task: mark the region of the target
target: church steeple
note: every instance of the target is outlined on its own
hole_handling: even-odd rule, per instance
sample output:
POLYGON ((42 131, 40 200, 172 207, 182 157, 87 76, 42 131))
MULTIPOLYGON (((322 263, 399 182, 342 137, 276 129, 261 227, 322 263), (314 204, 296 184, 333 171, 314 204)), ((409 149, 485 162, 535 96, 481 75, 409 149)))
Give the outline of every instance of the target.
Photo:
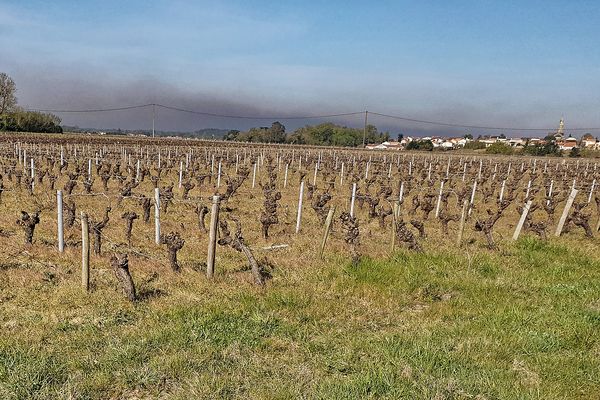
POLYGON ((559 124, 559 126, 557 132, 558 135, 564 136, 564 118, 561 117, 559 124))

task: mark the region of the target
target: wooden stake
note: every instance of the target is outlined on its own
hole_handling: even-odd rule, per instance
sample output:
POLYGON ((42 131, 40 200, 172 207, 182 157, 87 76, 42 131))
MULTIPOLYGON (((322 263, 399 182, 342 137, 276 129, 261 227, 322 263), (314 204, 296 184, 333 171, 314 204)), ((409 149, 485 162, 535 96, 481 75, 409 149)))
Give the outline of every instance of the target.
POLYGON ((532 203, 532 200, 528 200, 524 208, 519 221, 517 225, 512 238, 513 240, 517 240, 519 236, 528 213, 532 203))
POLYGON ((435 213, 435 218, 438 218, 439 214, 440 207, 442 195, 443 193, 444 181, 441 181, 440 190, 437 201, 435 213))
POLYGON ((468 216, 469 215, 471 214, 474 202, 474 199, 477 185, 477 181, 474 181, 472 192, 470 200, 470 204, 468 212, 468 216))
POLYGON ((214 275, 215 259, 216 249, 217 233, 219 214, 220 196, 214 195, 212 199, 211 215, 209 231, 209 238, 207 260, 207 278, 212 279, 214 275))
POLYGON ((392 254, 395 250, 396 238, 396 225, 399 212, 399 204, 394 202, 393 206, 392 219, 392 230, 391 235, 392 233, 391 242, 391 248, 392 254))
POLYGON ((178 188, 181 188, 182 186, 182 181, 183 165, 183 161, 180 161, 179 176, 178 188))
POLYGON ((356 194, 357 184, 355 183, 353 183, 351 199, 350 210, 350 216, 353 217, 354 215, 354 207, 356 194))
POLYGON ((457 235, 457 246, 461 246, 466 217, 467 215, 467 210, 469 206, 469 200, 465 199, 463 204, 461 217, 459 225, 459 227, 457 235))
POLYGON ((578 190, 574 188, 573 188, 566 203, 558 225, 555 234, 557 237, 561 235, 564 224, 568 215, 570 209, 578 192, 578 190))
POLYGON ((155 188, 155 242, 156 244, 160 244, 160 235, 161 231, 160 224, 160 199, 159 188, 155 188))
MULTIPOLYGON (((548 193, 549 198, 552 194, 553 186, 553 180, 551 180, 548 192, 548 193)), ((550 201, 551 200, 547 200, 546 202, 548 206, 550 202, 550 201)))
POLYGON ((217 182, 217 187, 218 189, 220 187, 221 177, 222 164, 220 159, 218 165, 217 182))
POLYGON ((335 206, 332 206, 329 211, 326 219, 325 224, 324 233, 320 249, 319 257, 322 259, 323 257, 324 250, 326 243, 330 230, 331 225, 335 211, 335 206))
POLYGON ((35 186, 34 175, 34 161, 32 157, 30 160, 30 166, 31 172, 30 170, 31 178, 31 184, 32 192, 35 186))
POLYGON ((63 210, 63 199, 62 190, 57 190, 57 211, 58 233, 58 249, 60 253, 64 252, 64 233, 63 210))
POLYGON ((89 270, 90 246, 89 241, 89 232, 88 219, 87 215, 83 212, 81 212, 82 243, 82 286, 87 292, 89 289, 89 283, 90 281, 89 270))
POLYGON ((304 185, 304 181, 302 181, 300 187, 298 204, 297 217, 295 233, 298 234, 300 230, 301 221, 302 209, 303 197, 304 185))
POLYGON ((399 202, 402 202, 403 200, 404 184, 404 182, 401 182, 399 194, 399 202))

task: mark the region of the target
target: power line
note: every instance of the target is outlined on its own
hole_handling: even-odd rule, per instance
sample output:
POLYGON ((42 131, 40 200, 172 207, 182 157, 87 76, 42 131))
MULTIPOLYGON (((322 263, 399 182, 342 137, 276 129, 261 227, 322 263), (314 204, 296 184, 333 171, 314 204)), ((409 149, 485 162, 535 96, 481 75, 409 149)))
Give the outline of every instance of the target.
POLYGON ((150 103, 148 104, 136 105, 112 108, 84 109, 75 110, 53 109, 27 109, 27 111, 66 113, 90 113, 105 112, 120 111, 154 106, 170 110, 182 112, 199 115, 223 118, 260 120, 269 119, 294 120, 297 119, 311 119, 328 118, 363 114, 363 112, 355 112, 332 114, 315 115, 295 116, 252 116, 234 115, 222 114, 198 111, 171 106, 155 103, 150 103))
POLYGON ((46 112, 63 113, 89 113, 104 112, 119 111, 135 109, 148 107, 154 104, 144 104, 142 105, 136 105, 120 107, 113 108, 91 109, 68 110, 52 109, 41 109, 27 108, 26 111, 46 112))
MULTIPOLYGON (((150 107, 159 107, 164 109, 198 115, 221 118, 256 120, 291 120, 318 119, 360 115, 368 113, 364 111, 342 113, 315 115, 293 116, 262 116, 223 114, 192 110, 178 107, 155 103, 149 103, 147 104, 135 105, 119 107, 71 110, 67 109, 25 109, 28 111, 49 112, 58 113, 95 113, 121 111, 150 107)), ((504 127, 463 124, 419 119, 403 116, 387 114, 371 111, 367 112, 375 116, 416 123, 457 128, 489 130, 520 131, 544 131, 548 132, 555 131, 555 128, 532 128, 504 127)), ((577 127, 567 129, 570 131, 593 131, 600 130, 600 127, 591 127, 587 128, 577 127)))
POLYGON ((160 104, 156 104, 156 106, 167 109, 177 111, 200 115, 224 118, 241 119, 261 120, 265 119, 278 120, 276 119, 286 120, 309 119, 313 119, 326 118, 346 116, 359 115, 365 112, 354 112, 333 114, 321 115, 299 116, 252 116, 230 115, 213 113, 197 111, 164 105, 160 104))
MULTIPOLYGON (((375 115, 383 117, 411 122, 442 126, 464 128, 472 129, 493 130, 522 131, 555 131, 557 128, 526 128, 504 127, 483 126, 459 124, 442 122, 417 119, 393 115, 379 113, 370 111, 369 113, 375 115)), ((600 126, 596 128, 570 128, 567 130, 573 131, 596 130, 600 130, 600 126)))

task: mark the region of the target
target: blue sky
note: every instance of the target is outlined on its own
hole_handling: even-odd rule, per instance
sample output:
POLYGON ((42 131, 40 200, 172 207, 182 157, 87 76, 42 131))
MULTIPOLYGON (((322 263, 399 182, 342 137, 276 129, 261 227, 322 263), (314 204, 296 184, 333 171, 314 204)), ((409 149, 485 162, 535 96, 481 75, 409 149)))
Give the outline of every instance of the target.
MULTIPOLYGON (((600 126, 600 23, 600 1, 405 1, 383 2, 325 1, 284 2, 241 1, 216 2, 152 1, 0 1, 0 70, 8 73, 17 81, 19 102, 24 106, 46 108, 86 108, 155 102, 213 112, 264 115, 317 114, 369 110, 418 118, 469 124, 532 127, 554 126, 562 115, 568 127, 600 126)), ((84 126, 147 128, 147 112, 134 112, 97 115, 62 115, 64 122, 84 126)), ((159 128, 184 130, 206 127, 248 128, 253 123, 164 113, 159 119, 159 128)), ((418 132, 429 129, 443 134, 444 129, 379 119, 372 122, 394 132, 418 132)), ((335 121, 360 126, 360 118, 335 121)))

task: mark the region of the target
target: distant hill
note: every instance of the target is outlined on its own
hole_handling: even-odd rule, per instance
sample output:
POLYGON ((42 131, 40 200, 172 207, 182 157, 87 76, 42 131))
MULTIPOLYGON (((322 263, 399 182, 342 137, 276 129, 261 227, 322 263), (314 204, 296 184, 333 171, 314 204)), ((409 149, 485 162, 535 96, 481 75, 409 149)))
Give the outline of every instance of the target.
MULTIPOLYGON (((170 131, 155 131, 155 135, 159 137, 174 137, 191 138, 214 139, 221 139, 230 131, 226 129, 208 128, 201 129, 192 132, 170 131)), ((102 133, 114 135, 127 135, 132 134, 139 135, 152 136, 152 130, 134 130, 112 129, 103 129, 81 128, 77 126, 62 126, 64 132, 83 133, 100 134, 102 133)))

